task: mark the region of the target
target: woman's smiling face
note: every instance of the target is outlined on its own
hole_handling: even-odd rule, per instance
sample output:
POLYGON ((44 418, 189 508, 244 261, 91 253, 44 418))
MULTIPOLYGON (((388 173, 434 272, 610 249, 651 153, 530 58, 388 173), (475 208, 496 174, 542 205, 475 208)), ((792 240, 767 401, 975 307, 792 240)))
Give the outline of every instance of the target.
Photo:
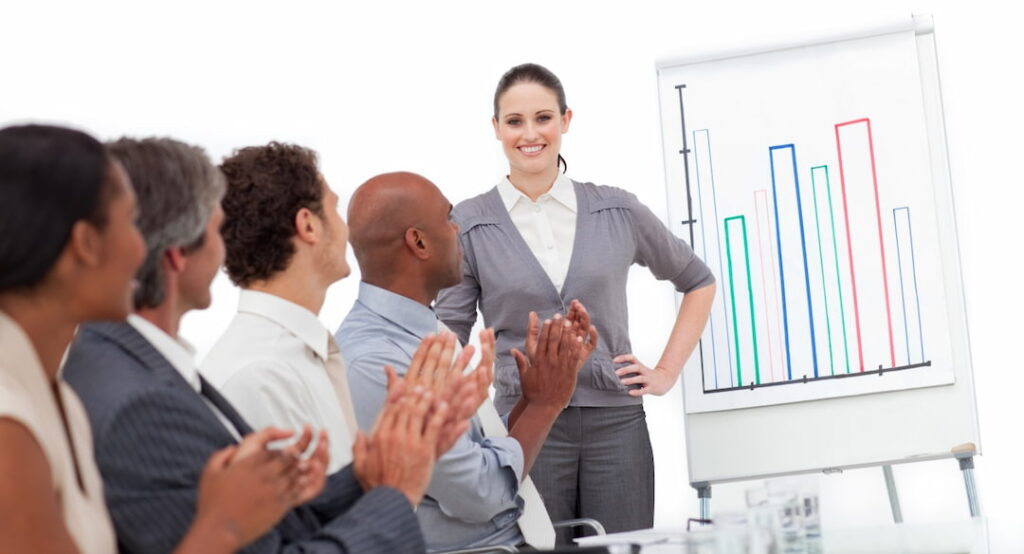
POLYGON ((564 115, 560 113, 558 99, 555 92, 538 83, 522 82, 511 87, 499 97, 499 114, 493 121, 497 140, 501 140, 505 155, 509 161, 511 174, 534 174, 543 172, 557 166, 562 134, 568 131, 572 113, 568 109, 564 115))

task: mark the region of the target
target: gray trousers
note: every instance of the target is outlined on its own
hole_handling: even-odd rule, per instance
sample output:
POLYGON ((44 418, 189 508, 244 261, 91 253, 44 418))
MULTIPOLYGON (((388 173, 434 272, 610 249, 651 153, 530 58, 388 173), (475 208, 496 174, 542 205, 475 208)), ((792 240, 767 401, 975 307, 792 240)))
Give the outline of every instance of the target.
MULTIPOLYGON (((621 407, 568 407, 558 417, 530 473, 542 497, 553 522, 582 517, 597 519, 610 533, 653 527, 654 489, 653 456, 643 406, 621 407)), ((572 544, 572 538, 586 534, 578 529, 558 529, 557 545, 572 544)))

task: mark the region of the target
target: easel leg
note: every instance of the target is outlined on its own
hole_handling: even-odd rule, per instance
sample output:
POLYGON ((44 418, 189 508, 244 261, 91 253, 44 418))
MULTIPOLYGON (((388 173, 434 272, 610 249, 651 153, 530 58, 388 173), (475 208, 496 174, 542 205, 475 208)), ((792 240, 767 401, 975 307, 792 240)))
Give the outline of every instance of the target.
POLYGON ((897 490, 891 465, 885 465, 882 467, 884 475, 893 517, 895 523, 902 523, 903 519, 897 490))
POLYGON ((702 483, 692 485, 697 489, 699 505, 700 518, 703 520, 710 520, 711 518, 710 504, 711 492, 711 487, 709 483, 706 482, 702 483))
POLYGON ((973 472, 974 467, 973 456, 958 457, 960 468, 963 473, 969 508, 971 517, 978 517, 981 515, 973 472))

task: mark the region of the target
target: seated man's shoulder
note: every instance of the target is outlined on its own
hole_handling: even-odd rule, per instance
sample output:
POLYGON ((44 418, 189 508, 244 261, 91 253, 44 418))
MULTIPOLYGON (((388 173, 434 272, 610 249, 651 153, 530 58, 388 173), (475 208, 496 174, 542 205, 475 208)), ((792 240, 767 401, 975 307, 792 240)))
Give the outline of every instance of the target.
POLYGON ((109 407, 113 403, 137 392, 157 388, 159 383, 155 376, 136 355, 108 336, 89 326, 83 326, 73 342, 62 370, 62 376, 72 387, 90 412, 101 406, 109 407))
POLYGON ((384 352, 398 347, 394 340, 388 336, 387 330, 393 327, 392 323, 375 313, 366 310, 358 311, 352 310, 339 327, 334 336, 340 350, 347 363, 351 363, 353 358, 376 352, 384 352))
POLYGON ((243 341, 234 338, 230 341, 221 340, 215 345, 204 359, 200 367, 202 374, 218 387, 223 387, 227 382, 249 380, 254 378, 269 377, 275 379, 296 379, 296 370, 294 361, 313 356, 299 340, 290 342, 255 336, 243 341))

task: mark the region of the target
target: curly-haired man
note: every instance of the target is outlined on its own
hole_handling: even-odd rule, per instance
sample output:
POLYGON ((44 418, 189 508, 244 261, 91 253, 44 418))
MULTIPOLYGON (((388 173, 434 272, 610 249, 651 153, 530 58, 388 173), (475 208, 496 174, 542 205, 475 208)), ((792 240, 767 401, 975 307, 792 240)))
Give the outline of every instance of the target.
POLYGON ((345 258, 348 229, 337 210, 338 198, 318 170, 316 152, 300 146, 272 142, 265 146, 241 148, 220 165, 227 179, 227 191, 222 203, 225 217, 221 230, 226 248, 225 266, 232 281, 242 288, 236 317, 205 359, 201 370, 252 424, 299 429, 306 423, 327 431, 330 438, 330 473, 350 463, 357 426, 343 363, 333 338, 317 317, 329 286, 351 273, 345 258))

